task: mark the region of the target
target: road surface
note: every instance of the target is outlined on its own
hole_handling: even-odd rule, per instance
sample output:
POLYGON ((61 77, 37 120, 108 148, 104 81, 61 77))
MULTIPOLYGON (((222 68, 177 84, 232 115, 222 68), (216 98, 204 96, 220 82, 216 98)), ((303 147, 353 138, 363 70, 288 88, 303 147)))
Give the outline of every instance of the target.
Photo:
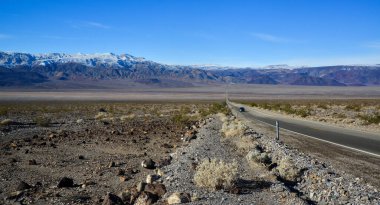
POLYGON ((370 133, 353 130, 324 124, 317 122, 312 121, 295 119, 285 116, 275 114, 271 114, 260 112, 258 109, 235 103, 229 101, 228 103, 233 110, 238 111, 239 107, 245 107, 246 111, 238 114, 243 116, 247 119, 257 120, 271 125, 275 126, 277 120, 279 122, 281 129, 284 129, 304 135, 306 137, 310 137, 354 150, 367 153, 375 156, 380 157, 380 134, 370 133))

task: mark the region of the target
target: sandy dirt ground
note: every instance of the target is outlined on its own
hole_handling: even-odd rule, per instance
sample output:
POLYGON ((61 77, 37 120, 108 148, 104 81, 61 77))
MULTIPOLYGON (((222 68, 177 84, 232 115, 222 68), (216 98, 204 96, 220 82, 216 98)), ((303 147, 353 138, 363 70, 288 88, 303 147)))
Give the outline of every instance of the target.
POLYGON ((321 86, 317 87, 313 86, 281 86, 259 85, 230 85, 226 86, 222 85, 203 86, 186 88, 137 88, 115 89, 70 89, 6 89, 4 88, 0 89, 0 101, 13 101, 64 100, 97 100, 142 101, 146 100, 155 101, 178 101, 201 100, 222 100, 226 98, 226 92, 231 100, 273 99, 325 99, 338 98, 343 99, 366 98, 380 98, 380 91, 379 87, 335 87, 321 86))

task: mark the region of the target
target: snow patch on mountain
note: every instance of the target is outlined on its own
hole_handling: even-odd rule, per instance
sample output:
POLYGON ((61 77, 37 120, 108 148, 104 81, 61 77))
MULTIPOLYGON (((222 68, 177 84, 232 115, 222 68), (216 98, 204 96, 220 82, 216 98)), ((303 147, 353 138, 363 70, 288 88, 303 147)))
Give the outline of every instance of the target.
POLYGON ((134 63, 146 61, 144 58, 139 57, 135 57, 131 55, 127 54, 115 55, 117 54, 112 53, 80 54, 82 53, 74 54, 57 53, 39 54, 34 54, 11 52, 0 52, 0 65, 7 67, 11 67, 21 65, 31 66, 36 65, 46 66, 51 64, 58 63, 77 63, 92 67, 96 66, 113 67, 125 67, 130 65, 134 63))

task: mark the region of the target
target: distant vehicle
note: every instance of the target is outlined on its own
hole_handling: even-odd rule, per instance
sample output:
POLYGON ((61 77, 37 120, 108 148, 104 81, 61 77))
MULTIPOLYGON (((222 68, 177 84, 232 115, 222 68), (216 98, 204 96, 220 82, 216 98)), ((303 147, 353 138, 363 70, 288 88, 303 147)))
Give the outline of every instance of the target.
POLYGON ((239 112, 245 112, 245 108, 244 107, 240 107, 239 110, 239 112))

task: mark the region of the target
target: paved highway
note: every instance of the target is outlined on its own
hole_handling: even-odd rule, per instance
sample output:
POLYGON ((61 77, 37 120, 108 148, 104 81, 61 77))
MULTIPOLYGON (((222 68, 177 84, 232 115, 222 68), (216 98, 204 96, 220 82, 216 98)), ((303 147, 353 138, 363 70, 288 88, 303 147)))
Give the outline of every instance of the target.
POLYGON ((302 120, 290 118, 290 117, 277 114, 272 114, 268 112, 263 112, 258 109, 235 103, 229 101, 228 103, 231 108, 238 112, 239 107, 243 107, 247 110, 238 114, 241 115, 248 119, 256 120, 275 126, 275 122, 278 121, 281 129, 285 129, 294 132, 304 135, 306 137, 311 137, 320 140, 328 142, 354 150, 380 157, 380 132, 379 134, 363 132, 329 125, 317 122, 306 120, 302 120))

